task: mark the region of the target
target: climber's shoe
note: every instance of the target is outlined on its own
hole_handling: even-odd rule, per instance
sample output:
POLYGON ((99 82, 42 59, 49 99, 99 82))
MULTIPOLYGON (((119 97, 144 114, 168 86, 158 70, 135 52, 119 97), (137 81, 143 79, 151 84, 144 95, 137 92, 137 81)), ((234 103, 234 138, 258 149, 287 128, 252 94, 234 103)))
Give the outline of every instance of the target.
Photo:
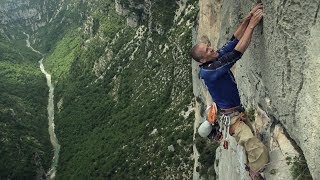
POLYGON ((257 172, 255 172, 252 170, 250 168, 246 163, 245 166, 245 170, 249 172, 249 177, 250 175, 251 180, 266 180, 263 172, 264 169, 262 169, 257 172))

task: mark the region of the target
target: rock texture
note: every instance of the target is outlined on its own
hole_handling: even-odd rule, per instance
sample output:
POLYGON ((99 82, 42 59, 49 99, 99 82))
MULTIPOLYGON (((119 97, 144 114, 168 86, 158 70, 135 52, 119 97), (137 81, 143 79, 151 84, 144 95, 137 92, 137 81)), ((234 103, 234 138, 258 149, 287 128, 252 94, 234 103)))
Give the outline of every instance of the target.
POLYGON ((6 28, 10 27, 15 28, 24 28, 23 31, 35 31, 39 28, 47 24, 54 14, 53 9, 59 9, 56 7, 60 1, 49 1, 47 0, 39 2, 27 0, 28 1, 19 0, 15 1, 11 0, 5 0, 2 4, 0 8, 0 25, 6 26, 6 28))
MULTIPOLYGON (((274 135, 281 132, 282 126, 287 133, 288 138, 293 140, 301 149, 307 161, 312 177, 316 180, 320 175, 320 138, 318 133, 320 129, 318 112, 320 108, 319 99, 320 90, 319 85, 320 78, 318 69, 320 65, 320 45, 319 41, 320 37, 320 23, 319 12, 320 2, 315 0, 309 1, 283 0, 272 1, 270 0, 263 0, 264 8, 264 17, 263 21, 255 30, 251 44, 240 61, 237 64, 235 73, 243 104, 247 107, 261 107, 261 111, 266 111, 265 115, 271 117, 270 121, 263 131, 262 137, 266 139, 274 139, 274 135)), ((251 0, 235 1, 200 0, 200 8, 199 25, 197 33, 197 40, 203 35, 207 35, 213 45, 221 46, 232 34, 235 30, 236 26, 256 2, 251 0)), ((211 101, 197 76, 197 69, 196 64, 193 67, 194 77, 194 95, 203 97, 205 102, 211 101)), ((280 154, 275 151, 272 147, 272 143, 266 142, 270 149, 270 153, 271 159, 281 159, 280 154)), ((282 141, 281 138, 275 141, 283 142, 293 147, 290 141, 282 141)), ((261 121, 257 120, 257 124, 261 125, 261 121)))
POLYGON ((230 141, 230 147, 227 151, 221 146, 217 148, 216 152, 215 169, 216 173, 220 179, 240 180, 249 179, 249 175, 247 171, 245 170, 246 156, 245 152, 242 146, 237 145, 235 138, 231 138, 230 141))
POLYGON ((54 1, 46 0, 42 1, 36 0, 30 1, 32 0, 3 0, 0 4, 0 34, 10 41, 13 40, 26 38, 24 32, 31 35, 30 43, 34 46, 36 38, 33 37, 40 32, 39 31, 47 25, 59 15, 63 4, 65 0, 60 0, 54 1))

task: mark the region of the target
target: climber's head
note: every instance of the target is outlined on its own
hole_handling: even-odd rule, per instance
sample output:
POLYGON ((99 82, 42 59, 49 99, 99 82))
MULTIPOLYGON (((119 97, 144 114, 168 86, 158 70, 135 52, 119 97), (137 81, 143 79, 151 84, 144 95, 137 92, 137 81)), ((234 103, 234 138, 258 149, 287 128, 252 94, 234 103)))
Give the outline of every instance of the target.
POLYGON ((219 56, 218 52, 213 49, 210 44, 202 43, 202 42, 197 44, 192 48, 191 53, 191 55, 194 60, 201 63, 205 63, 206 62, 215 60, 219 56))

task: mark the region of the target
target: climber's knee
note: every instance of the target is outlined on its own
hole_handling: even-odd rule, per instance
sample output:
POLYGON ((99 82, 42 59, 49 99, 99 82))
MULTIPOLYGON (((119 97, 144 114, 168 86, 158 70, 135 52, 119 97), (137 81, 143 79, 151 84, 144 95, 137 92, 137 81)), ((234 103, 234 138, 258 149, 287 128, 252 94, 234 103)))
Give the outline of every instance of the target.
POLYGON ((249 167, 255 172, 262 170, 267 163, 268 163, 269 159, 267 147, 257 138, 255 137, 253 137, 249 139, 244 143, 244 147, 247 153, 248 163, 249 167))

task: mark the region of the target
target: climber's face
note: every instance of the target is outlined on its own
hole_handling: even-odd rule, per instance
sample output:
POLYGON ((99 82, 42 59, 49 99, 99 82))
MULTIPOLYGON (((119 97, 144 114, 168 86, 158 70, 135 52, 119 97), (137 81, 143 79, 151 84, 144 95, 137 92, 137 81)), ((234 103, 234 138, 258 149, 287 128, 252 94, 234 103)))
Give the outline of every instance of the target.
POLYGON ((198 52, 200 56, 201 54, 202 58, 200 61, 201 63, 205 63, 206 62, 215 60, 219 56, 218 52, 213 49, 210 45, 204 43, 200 43, 198 47, 198 52))

